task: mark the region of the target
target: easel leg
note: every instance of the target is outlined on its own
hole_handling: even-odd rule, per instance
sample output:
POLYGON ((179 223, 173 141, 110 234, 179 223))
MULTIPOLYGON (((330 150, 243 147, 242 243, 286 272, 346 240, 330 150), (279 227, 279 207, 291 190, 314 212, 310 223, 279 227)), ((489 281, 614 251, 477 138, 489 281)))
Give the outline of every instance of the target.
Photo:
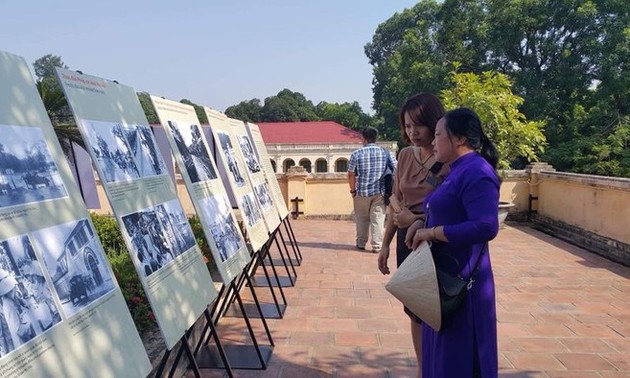
POLYGON ((289 219, 286 216, 283 222, 289 238, 295 256, 297 261, 298 261, 298 265, 301 265, 302 259, 302 255, 294 233, 289 219))

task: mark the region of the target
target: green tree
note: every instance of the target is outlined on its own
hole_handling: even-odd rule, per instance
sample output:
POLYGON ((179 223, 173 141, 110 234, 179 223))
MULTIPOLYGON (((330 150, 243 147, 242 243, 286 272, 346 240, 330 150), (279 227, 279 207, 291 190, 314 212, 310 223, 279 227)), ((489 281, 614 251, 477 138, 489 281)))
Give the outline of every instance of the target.
POLYGON ((594 58, 598 55, 596 46, 599 33, 594 22, 597 11, 592 2, 588 1, 563 0, 555 1, 552 7, 548 1, 536 1, 508 0, 503 2, 491 1, 489 9, 489 42, 493 67, 513 77, 519 91, 526 100, 522 110, 531 117, 550 119, 547 133, 551 143, 575 136, 576 131, 562 127, 569 124, 574 106, 585 101, 590 96, 589 87, 595 77, 595 65, 594 58))
POLYGON ((160 122, 155 109, 151 100, 149 92, 137 92, 137 95, 142 108, 147 118, 149 124, 159 124, 160 122))
POLYGON ((608 113, 611 107, 610 102, 604 102, 587 110, 580 106, 575 106, 575 123, 582 125, 582 128, 587 129, 589 125, 597 125, 590 128, 597 131, 575 137, 559 143, 545 154, 545 158, 553 162, 555 169, 600 175, 611 176, 630 177, 630 116, 615 116, 608 113), (605 122, 605 127, 598 126, 605 122))
POLYGON ((351 128, 358 129, 362 127, 376 124, 376 120, 362 110, 358 102, 330 103, 323 101, 316 106, 302 94, 288 89, 283 89, 274 96, 267 97, 263 106, 258 98, 243 101, 226 109, 225 114, 230 117, 250 122, 287 122, 327 120, 334 121, 351 128))
MULTIPOLYGON (((452 85, 447 79, 455 61, 461 62, 458 72, 478 73, 490 70, 508 75, 513 83, 513 91, 525 100, 518 108, 528 119, 542 119, 546 120, 545 133, 550 146, 542 157, 555 166, 584 173, 597 166, 585 162, 598 159, 601 151, 613 151, 625 118, 630 114, 630 5, 627 1, 609 0, 446 0, 440 4, 430 0, 423 0, 410 9, 396 14, 379 26, 371 43, 366 46, 366 52, 374 71, 374 110, 383 120, 385 129, 394 131, 397 109, 406 96, 421 91, 437 92, 452 85), (584 154, 584 160, 561 155, 574 149, 584 154)), ((619 171, 611 161, 623 158, 611 152, 610 173, 619 171)))
POLYGON ((201 124, 208 124, 209 122, 207 117, 203 106, 196 104, 191 101, 187 99, 183 99, 179 101, 181 103, 193 106, 197 115, 198 118, 201 124))
POLYGON ((512 93, 510 80, 504 74, 487 71, 479 75, 471 73, 451 73, 452 88, 441 91, 442 101, 447 109, 463 106, 473 109, 480 117, 486 134, 495 145, 499 154, 499 168, 504 169, 510 168, 510 163, 520 158, 524 158, 530 161, 536 161, 540 152, 544 151, 545 137, 542 131, 545 122, 539 121, 528 121, 524 115, 518 109, 523 102, 522 98, 512 93))
POLYGON ((298 92, 293 92, 288 89, 282 89, 277 95, 266 98, 261 113, 261 121, 267 122, 317 121, 319 118, 315 112, 315 108, 312 101, 306 99, 304 95, 298 92))
POLYGON ((371 116, 363 112, 358 102, 346 102, 341 104, 335 103, 330 103, 322 101, 315 107, 315 111, 318 117, 322 120, 334 121, 340 124, 355 130, 359 130, 364 127, 373 125, 374 123, 371 116))
POLYGON ((55 67, 67 69, 69 68, 61 59, 61 57, 50 54, 48 54, 34 61, 33 66, 36 77, 36 86, 45 108, 64 152, 68 153, 71 148, 71 141, 83 147, 85 145, 76 125, 70 108, 66 98, 56 78, 55 67))
POLYGON ((453 62, 458 61, 463 63, 460 69, 468 71, 479 72, 483 66, 485 46, 484 38, 485 30, 480 26, 484 24, 483 2, 467 0, 447 0, 441 4, 433 0, 422 0, 411 8, 395 14, 390 19, 379 25, 371 42, 365 46, 365 52, 373 68, 373 77, 374 109, 378 117, 382 118, 381 134, 389 138, 399 137, 398 124, 398 112, 405 99, 413 94, 421 92, 430 92, 437 93, 448 86, 448 73, 453 70, 453 62))
POLYGON ((69 68, 62 60, 60 56, 53 55, 51 54, 47 54, 40 58, 35 61, 33 65, 34 72, 37 78, 37 81, 41 81, 45 79, 54 79, 56 75, 55 70, 56 67, 67 69, 69 68))
POLYGON ((260 101, 257 97, 248 101, 243 101, 236 105, 231 106, 226 109, 225 114, 229 117, 240 120, 250 122, 260 122, 261 120, 262 106, 260 101))
POLYGON ((630 3, 613 0, 587 1, 564 0, 554 1, 551 7, 548 1, 527 1, 508 0, 503 2, 493 1, 489 9, 489 37, 493 64, 514 78, 517 90, 523 94, 525 103, 522 109, 528 116, 547 119, 546 135, 551 146, 543 157, 559 169, 585 173, 616 175, 623 174, 623 156, 614 152, 619 138, 623 141, 624 123, 630 113, 630 14, 630 3))

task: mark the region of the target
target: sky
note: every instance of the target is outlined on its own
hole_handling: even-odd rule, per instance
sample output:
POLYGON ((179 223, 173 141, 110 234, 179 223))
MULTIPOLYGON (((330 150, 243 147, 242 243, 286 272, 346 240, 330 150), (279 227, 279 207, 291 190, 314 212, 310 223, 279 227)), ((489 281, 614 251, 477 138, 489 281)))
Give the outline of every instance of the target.
POLYGON ((357 101, 365 112, 372 113, 372 69, 364 52, 364 45, 371 41, 377 27, 396 13, 413 6, 416 2, 411 0, 192 0, 183 2, 134 0, 87 1, 83 0, 43 1, 24 1, 0 0, 0 49, 24 57, 31 68, 34 61, 47 54, 59 55, 70 69, 119 82, 150 94, 177 101, 184 98, 220 111, 240 102, 257 98, 261 101, 285 88, 301 93, 316 105, 321 101, 342 103, 357 101))

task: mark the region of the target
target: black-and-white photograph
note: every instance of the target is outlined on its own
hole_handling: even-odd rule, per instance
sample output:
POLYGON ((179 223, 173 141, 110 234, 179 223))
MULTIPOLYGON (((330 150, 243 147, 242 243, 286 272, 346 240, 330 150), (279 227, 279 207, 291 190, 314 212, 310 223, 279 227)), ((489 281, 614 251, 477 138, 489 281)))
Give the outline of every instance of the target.
POLYGON ((141 177, 161 175, 166 173, 166 166, 162 157, 158 149, 152 132, 149 126, 145 125, 125 125, 123 128, 127 142, 134 157, 135 164, 139 171, 141 177))
POLYGON ((254 189, 255 195, 259 202, 264 212, 273 206, 273 202, 266 182, 256 185, 255 184, 254 189))
POLYGON ((249 226, 253 226, 259 222, 262 218, 261 213, 257 204, 256 203, 252 193, 248 193, 244 195, 240 198, 241 206, 241 210, 244 214, 249 226))
POLYGON ((0 358, 10 353, 37 336, 45 332, 61 321, 61 317, 53 299, 49 285, 44 277, 41 266, 35 254, 32 244, 27 235, 21 235, 0 241, 0 358))
POLYGON ((202 215, 207 222, 215 243, 218 248, 220 256, 222 262, 224 262, 237 253, 240 249, 244 247, 244 242, 230 212, 230 208, 224 195, 218 195, 206 198, 199 201, 201 206, 202 215))
POLYGON ((37 249, 43 255, 44 265, 53 283, 54 290, 61 304, 63 313, 69 317, 83 310, 89 305, 115 288, 113 275, 106 260, 105 254, 94 229, 86 218, 43 229, 32 233, 32 238, 37 249))
POLYGON ((0 181, 0 208, 67 197, 67 191, 64 185, 57 166, 47 145, 42 130, 36 127, 24 127, 0 125, 0 181))
POLYGON ((248 168, 251 173, 258 173, 261 169, 258 159, 255 152, 252 147, 252 145, 248 136, 243 135, 238 137, 241 149, 244 156, 245 162, 248 168))
POLYGON ((238 188, 239 187, 243 187, 245 184, 245 180, 243 176, 239 167, 231 141, 228 133, 221 131, 217 131, 221 146, 227 161, 228 168, 238 188))
POLYGON ((195 245, 195 238, 186 216, 178 200, 174 199, 170 201, 123 216, 122 218, 126 233, 131 241, 133 248, 132 255, 146 278, 170 263, 177 257, 195 245))
POLYGON ((170 201, 160 204, 155 207, 162 230, 176 250, 176 254, 179 255, 194 247, 196 243, 195 237, 186 215, 177 198, 170 201))
POLYGON ((203 143, 203 139, 200 127, 198 125, 177 123, 173 121, 168 121, 168 125, 174 138, 178 150, 181 156, 188 174, 192 183, 209 180, 218 178, 205 144, 203 143))
POLYGON ((125 135, 125 128, 119 123, 115 123, 90 120, 82 120, 87 135, 89 147, 91 150, 93 158, 100 169, 103 181, 108 182, 128 181, 141 177, 141 173, 136 164, 133 153, 125 135))

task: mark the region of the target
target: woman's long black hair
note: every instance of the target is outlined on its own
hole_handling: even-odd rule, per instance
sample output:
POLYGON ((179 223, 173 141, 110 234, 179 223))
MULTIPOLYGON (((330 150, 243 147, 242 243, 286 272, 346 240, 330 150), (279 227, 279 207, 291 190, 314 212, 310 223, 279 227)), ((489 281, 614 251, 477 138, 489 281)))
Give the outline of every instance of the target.
POLYGON ((481 122, 477 114, 471 109, 462 107, 446 112, 444 116, 446 129, 452 135, 466 138, 468 146, 475 150, 496 170, 499 158, 498 153, 494 145, 485 134, 482 127, 481 122))

